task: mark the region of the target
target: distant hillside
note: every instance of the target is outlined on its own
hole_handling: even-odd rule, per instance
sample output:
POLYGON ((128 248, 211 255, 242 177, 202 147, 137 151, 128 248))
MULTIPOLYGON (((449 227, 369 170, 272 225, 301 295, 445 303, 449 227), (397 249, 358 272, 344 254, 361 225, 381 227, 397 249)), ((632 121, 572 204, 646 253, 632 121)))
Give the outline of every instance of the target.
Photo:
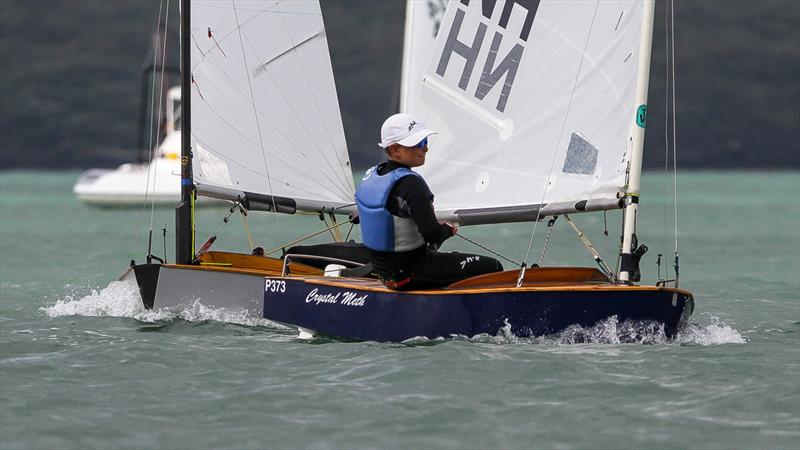
MULTIPOLYGON (((0 135, 4 136, 0 151, 0 168, 72 168, 115 165, 136 158, 142 65, 147 52, 149 35, 158 16, 158 0, 0 0, 0 135)), ((679 163, 684 167, 755 168, 800 168, 800 11, 800 2, 787 0, 757 1, 696 0, 676 2, 678 126, 679 163)), ((323 0, 323 8, 347 137, 355 167, 365 167, 381 156, 375 146, 383 119, 396 109, 405 2, 401 0, 323 0)), ((645 165, 652 168, 664 167, 664 2, 657 5, 645 165)), ((177 28, 177 0, 172 0, 171 23, 177 28)))

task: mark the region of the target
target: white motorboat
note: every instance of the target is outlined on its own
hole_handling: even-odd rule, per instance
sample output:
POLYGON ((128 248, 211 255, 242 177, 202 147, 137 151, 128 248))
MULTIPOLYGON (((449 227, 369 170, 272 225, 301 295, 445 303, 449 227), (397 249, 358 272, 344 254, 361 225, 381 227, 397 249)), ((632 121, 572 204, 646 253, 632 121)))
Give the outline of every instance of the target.
POLYGON ((156 149, 150 163, 125 163, 114 169, 90 169, 83 172, 72 189, 81 202, 100 207, 121 207, 140 206, 145 204, 168 205, 172 206, 180 200, 180 151, 181 147, 180 116, 181 87, 174 87, 167 91, 166 110, 165 137, 156 149))

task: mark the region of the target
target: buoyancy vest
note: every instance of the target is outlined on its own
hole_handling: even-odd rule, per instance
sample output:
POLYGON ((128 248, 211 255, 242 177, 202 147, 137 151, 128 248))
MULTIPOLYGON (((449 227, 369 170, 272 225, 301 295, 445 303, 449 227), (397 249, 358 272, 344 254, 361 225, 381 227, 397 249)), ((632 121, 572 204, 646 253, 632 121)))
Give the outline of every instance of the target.
POLYGON ((387 202, 391 191, 396 182, 407 176, 421 176, 406 167, 398 168, 383 175, 378 174, 378 165, 367 170, 355 195, 360 221, 363 242, 369 249, 386 252, 402 252, 415 249, 426 244, 414 221, 411 217, 406 218, 392 215, 387 208, 387 202))

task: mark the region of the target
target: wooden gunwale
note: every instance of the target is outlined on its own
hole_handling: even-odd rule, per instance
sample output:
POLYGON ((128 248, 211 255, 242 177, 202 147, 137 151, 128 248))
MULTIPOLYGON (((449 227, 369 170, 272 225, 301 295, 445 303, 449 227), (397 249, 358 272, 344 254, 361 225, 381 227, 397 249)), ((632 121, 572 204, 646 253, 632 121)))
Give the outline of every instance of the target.
MULTIPOLYGON (((369 284, 354 282, 358 279, 339 279, 335 280, 323 277, 313 278, 302 277, 305 282, 309 284, 334 286, 347 289, 354 289, 373 292, 389 292, 419 295, 452 295, 475 294, 520 292, 610 292, 636 291, 642 292, 651 291, 664 291, 675 292, 692 297, 690 292, 680 289, 647 285, 617 285, 608 283, 600 284, 550 284, 537 286, 525 285, 519 288, 515 286, 498 287, 450 289, 395 291, 385 287, 376 281, 369 284)), ((298 277, 288 277, 285 279, 297 279, 298 277)))
MULTIPOLYGON (((527 279, 523 287, 517 288, 515 283, 480 286, 458 287, 459 282, 450 287, 440 289, 397 291, 387 288, 375 278, 355 278, 323 277, 319 269, 292 262, 292 270, 301 270, 309 272, 304 274, 296 273, 286 277, 281 277, 281 260, 274 258, 254 257, 266 260, 265 268, 249 268, 230 266, 165 264, 164 267, 194 270, 236 273, 292 280, 299 280, 309 284, 328 286, 372 292, 423 295, 452 295, 521 292, 580 292, 667 291, 692 296, 690 292, 683 289, 648 285, 618 285, 593 279, 563 281, 553 280, 540 280, 532 281, 527 279)), ((572 269, 591 270, 586 268, 535 268, 528 271, 539 269, 572 269)), ((511 274, 517 271, 506 271, 511 274)), ((474 278, 488 277, 485 275, 474 278)), ((474 279, 462 280, 469 281, 474 279)))

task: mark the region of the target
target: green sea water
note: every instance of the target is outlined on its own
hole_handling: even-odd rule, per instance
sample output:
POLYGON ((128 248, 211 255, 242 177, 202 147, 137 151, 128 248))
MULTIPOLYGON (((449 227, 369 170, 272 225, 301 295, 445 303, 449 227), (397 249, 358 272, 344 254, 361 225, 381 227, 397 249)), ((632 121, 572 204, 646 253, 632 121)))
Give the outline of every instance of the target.
MULTIPOLYGON (((264 320, 197 305, 178 314, 144 311, 133 294, 114 281, 133 258, 141 263, 147 251, 147 229, 155 229, 154 254, 165 254, 161 228, 167 228, 167 258, 172 261, 173 215, 169 209, 98 210, 79 203, 70 192, 78 173, 4 172, 0 174, 0 448, 720 448, 800 448, 800 172, 682 172, 678 178, 678 218, 681 286, 694 292, 697 307, 688 327, 670 342, 656 331, 648 334, 612 320, 548 337, 525 339, 507 335, 387 344, 298 339, 297 331, 264 320)), ((648 171, 643 178, 639 239, 651 248, 641 264, 646 283, 658 280, 657 253, 663 254, 662 275, 671 264, 675 245, 671 177, 648 171)), ((254 244, 270 249, 322 228, 319 218, 251 214, 247 220, 254 244)), ((533 224, 462 227, 466 236, 517 262, 525 258, 533 224)), ((198 210, 198 241, 213 233, 220 235, 214 249, 246 251, 251 245, 239 214, 222 227, 226 207, 217 205, 198 210)), ((547 265, 593 265, 590 254, 563 219, 554 224, 543 262, 547 265)), ((620 212, 575 215, 574 220, 613 266, 619 234, 620 212)), ((548 229, 539 223, 528 262, 539 262, 548 229)), ((483 252, 469 243, 454 237, 444 249, 483 252)))

